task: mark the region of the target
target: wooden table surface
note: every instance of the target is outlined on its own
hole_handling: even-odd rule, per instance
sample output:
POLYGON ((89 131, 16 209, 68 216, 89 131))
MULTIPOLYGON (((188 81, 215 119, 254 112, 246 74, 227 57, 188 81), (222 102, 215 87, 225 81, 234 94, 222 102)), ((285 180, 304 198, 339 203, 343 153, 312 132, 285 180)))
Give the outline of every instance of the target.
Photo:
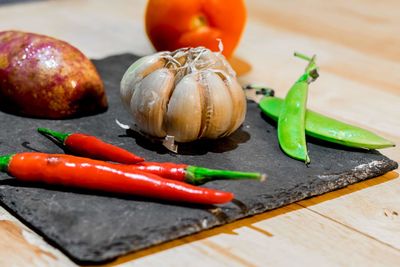
MULTIPOLYGON (((321 77, 310 89, 309 107, 330 116, 374 131, 395 142, 399 146, 380 151, 396 161, 400 161, 400 2, 396 0, 375 1, 371 0, 335 1, 301 0, 248 0, 247 4, 249 16, 245 32, 237 52, 234 64, 240 72, 248 72, 240 77, 241 83, 258 82, 275 88, 278 96, 284 96, 290 86, 304 68, 304 62, 293 57, 293 51, 318 54, 321 77)), ((400 175, 395 171, 374 179, 359 183, 340 190, 289 205, 282 208, 160 245, 121 258, 106 266, 316 266, 400 266, 400 175)), ((132 1, 78 0, 62 1, 58 0, 0 6, 0 30, 15 29, 46 34, 65 40, 76 46, 91 58, 101 58, 109 55, 129 52, 142 55, 154 52, 144 32, 143 19, 145 0, 132 1)), ((76 266, 73 262, 0 207, 0 266, 76 266)))

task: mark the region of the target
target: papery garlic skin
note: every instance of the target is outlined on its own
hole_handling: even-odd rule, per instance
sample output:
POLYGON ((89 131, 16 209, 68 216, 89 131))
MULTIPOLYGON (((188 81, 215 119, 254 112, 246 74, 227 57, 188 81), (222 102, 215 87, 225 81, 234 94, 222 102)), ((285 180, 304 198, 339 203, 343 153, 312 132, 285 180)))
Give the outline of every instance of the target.
POLYGON ((144 134, 158 138, 163 138, 167 136, 173 136, 176 142, 190 142, 201 138, 214 139, 229 135, 239 128, 244 120, 246 112, 246 99, 243 90, 236 79, 236 75, 224 57, 220 52, 214 52, 202 47, 181 49, 171 52, 161 52, 141 58, 132 64, 125 73, 121 81, 120 93, 122 102, 132 116, 137 129, 144 134))

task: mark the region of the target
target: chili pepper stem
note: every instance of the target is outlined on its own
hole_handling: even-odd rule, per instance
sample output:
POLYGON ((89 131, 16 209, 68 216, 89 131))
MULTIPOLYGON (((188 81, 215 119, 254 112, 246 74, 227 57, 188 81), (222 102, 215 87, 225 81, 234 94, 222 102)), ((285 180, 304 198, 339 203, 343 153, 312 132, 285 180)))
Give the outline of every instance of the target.
POLYGON ((50 136, 54 138, 61 143, 64 144, 66 139, 67 139, 70 134, 68 133, 63 133, 55 131, 45 128, 38 128, 37 131, 42 134, 50 136))
POLYGON ((7 155, 3 156, 0 157, 0 171, 3 172, 7 172, 9 164, 13 155, 12 153, 11 155, 7 155))
POLYGON ((267 179, 267 175, 265 174, 254 172, 244 172, 224 170, 210 169, 202 167, 194 166, 188 166, 186 169, 185 181, 192 184, 198 185, 213 180, 222 179, 235 180, 248 179, 252 179, 261 181, 265 181, 267 179))

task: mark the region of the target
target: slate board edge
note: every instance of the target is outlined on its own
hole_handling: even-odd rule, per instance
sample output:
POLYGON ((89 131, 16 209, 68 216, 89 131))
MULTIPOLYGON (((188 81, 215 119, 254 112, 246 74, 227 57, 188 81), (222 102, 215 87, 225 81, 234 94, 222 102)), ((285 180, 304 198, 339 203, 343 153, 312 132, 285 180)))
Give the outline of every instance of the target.
MULTIPOLYGON (((332 175, 327 175, 319 178, 326 185, 318 187, 321 190, 306 194, 296 194, 285 201, 272 206, 266 206, 260 202, 249 209, 247 213, 238 214, 227 221, 216 221, 204 227, 200 221, 194 224, 189 224, 184 231, 181 229, 172 230, 164 235, 164 237, 156 242, 152 239, 152 244, 148 242, 138 246, 132 245, 132 240, 128 239, 123 242, 119 241, 106 247, 97 248, 96 250, 88 251, 84 248, 80 248, 78 244, 74 250, 70 252, 58 244, 57 241, 46 235, 39 229, 32 225, 19 215, 14 213, 12 209, 12 203, 7 204, 1 199, 1 205, 31 229, 37 233, 47 242, 61 251, 72 260, 79 264, 103 264, 114 260, 119 257, 180 238, 190 235, 241 219, 282 207, 288 204, 326 193, 338 190, 352 184, 366 180, 376 178, 378 173, 393 171, 398 168, 398 163, 387 158, 385 161, 375 161, 368 164, 360 165, 354 168, 355 172, 353 170, 332 175), (331 185, 331 181, 335 181, 335 185, 331 185), (97 249, 102 252, 100 255, 97 249), (108 250, 108 254, 103 252, 108 250)), ((305 186, 306 185, 299 183, 297 187, 305 186)))
MULTIPOLYGON (((119 253, 112 249, 113 245, 108 247, 108 251, 114 251, 109 255, 105 254, 101 255, 86 255, 80 258, 69 257, 80 263, 87 263, 100 264, 105 262, 114 260, 118 257, 132 253, 170 241, 197 233, 231 222, 282 207, 291 203, 315 196, 321 195, 328 192, 332 192, 352 184, 377 177, 376 173, 386 173, 394 170, 398 168, 398 163, 392 160, 388 159, 385 161, 375 161, 368 164, 359 165, 353 169, 357 171, 355 172, 350 171, 333 175, 327 175, 321 178, 326 181, 326 186, 318 188, 321 190, 312 193, 296 196, 275 206, 266 206, 260 202, 255 208, 249 210, 247 214, 240 214, 236 217, 229 218, 229 221, 220 221, 216 223, 207 225, 207 227, 201 227, 201 222, 198 222, 197 227, 193 227, 194 225, 189 226, 186 232, 181 229, 168 233, 168 237, 161 240, 157 243, 153 241, 151 245, 145 244, 141 246, 132 247, 129 243, 125 245, 127 249, 122 249, 122 251, 131 251, 127 253, 119 253), (335 186, 330 185, 330 181, 336 178, 340 178, 336 182, 335 186), (335 188, 333 191, 331 187, 335 188), (81 260, 85 258, 87 260, 81 260)), ((101 251, 105 251, 103 247, 101 251)), ((297 185, 301 186, 302 184, 297 185)))

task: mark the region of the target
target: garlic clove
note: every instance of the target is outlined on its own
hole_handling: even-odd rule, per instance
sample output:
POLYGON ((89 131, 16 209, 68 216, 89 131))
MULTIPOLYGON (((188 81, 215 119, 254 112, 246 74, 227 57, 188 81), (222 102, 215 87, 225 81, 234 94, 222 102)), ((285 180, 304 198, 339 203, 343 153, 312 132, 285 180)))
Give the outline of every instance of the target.
POLYGON ((245 94, 242 88, 236 79, 237 78, 232 78, 232 76, 226 76, 225 79, 225 83, 228 89, 229 89, 231 100, 233 106, 233 110, 232 119, 229 127, 225 135, 229 135, 235 131, 243 122, 245 118, 247 105, 246 100, 245 94))
POLYGON ((157 137, 163 137, 167 134, 163 127, 164 115, 167 109, 167 103, 174 87, 174 81, 175 81, 173 72, 165 68, 161 68, 154 71, 141 80, 136 87, 133 93, 130 104, 130 109, 135 123, 142 132, 157 137))
POLYGON ((178 142, 188 142, 196 140, 198 137, 201 129, 202 117, 202 95, 202 89, 196 79, 195 75, 191 74, 184 77, 176 86, 169 101, 168 106, 166 124, 168 135, 174 136, 175 140, 178 142))
POLYGON ((232 121, 233 109, 230 93, 220 76, 213 71, 209 70, 200 71, 201 83, 204 90, 205 100, 205 105, 203 115, 203 130, 200 137, 205 138, 210 138, 214 139, 224 135, 227 131, 232 121))
POLYGON ((125 107, 129 109, 130 103, 133 93, 136 88, 136 84, 149 74, 154 71, 163 67, 165 63, 161 56, 161 52, 153 55, 143 57, 134 62, 127 70, 123 76, 120 86, 120 93, 122 101, 125 107))

